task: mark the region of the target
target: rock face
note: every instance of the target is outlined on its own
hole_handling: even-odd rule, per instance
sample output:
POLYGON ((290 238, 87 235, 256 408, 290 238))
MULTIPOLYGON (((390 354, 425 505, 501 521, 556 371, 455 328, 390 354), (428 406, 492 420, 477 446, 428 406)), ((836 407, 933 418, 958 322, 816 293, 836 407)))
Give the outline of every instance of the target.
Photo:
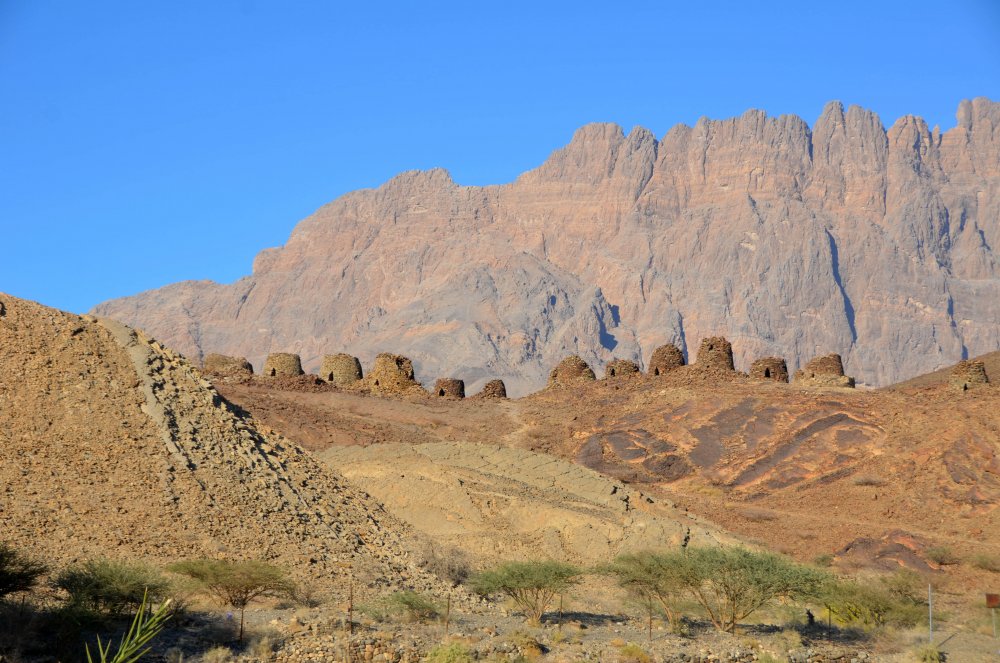
POLYGON ((596 379, 594 372, 584 360, 578 356, 572 355, 564 359, 550 372, 548 382, 549 386, 556 386, 567 385, 582 381, 592 381, 596 379))
POLYGON ((361 364, 358 358, 344 353, 324 356, 321 367, 320 375, 325 381, 340 385, 352 384, 363 379, 363 373, 361 364))
POLYGON ((722 333, 733 341, 737 365, 744 370, 755 356, 784 355, 793 371, 819 351, 837 351, 864 384, 883 385, 996 349, 1000 343, 1000 261, 993 248, 1000 244, 1000 105, 983 98, 960 103, 957 126, 943 132, 914 116, 903 117, 886 130, 876 113, 830 102, 812 128, 800 118, 749 111, 736 118, 675 126, 660 140, 641 127, 626 134, 615 125, 587 125, 539 167, 502 186, 460 187, 442 170, 403 173, 377 189, 348 193, 298 224, 285 246, 262 251, 250 275, 230 285, 190 281, 100 305, 95 311, 145 329, 195 360, 208 348, 260 361, 269 347, 286 347, 301 354, 308 369, 317 370, 324 349, 334 344, 368 362, 381 348, 394 347, 414 358, 419 374, 458 374, 473 387, 499 375, 516 395, 539 388, 552 362, 572 353, 599 367, 616 355, 640 362, 653 348, 671 342, 690 355, 692 339, 722 333))

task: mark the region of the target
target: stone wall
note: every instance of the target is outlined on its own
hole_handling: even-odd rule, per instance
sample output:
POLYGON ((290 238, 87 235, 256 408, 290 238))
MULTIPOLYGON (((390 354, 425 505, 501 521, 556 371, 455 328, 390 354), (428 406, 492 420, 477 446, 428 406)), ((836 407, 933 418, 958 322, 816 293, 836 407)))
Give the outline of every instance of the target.
POLYGON ((780 357, 766 357, 755 360, 752 364, 748 375, 753 379, 764 381, 771 381, 787 383, 789 380, 787 365, 784 359, 780 357))
POLYGON ((386 394, 401 393, 420 386, 415 380, 413 366, 411 360, 403 356, 389 353, 380 353, 376 358, 373 367, 368 376, 364 381, 371 391, 378 394, 386 394))
POLYGON ((433 392, 437 397, 465 398, 465 385, 463 380, 452 378, 440 378, 435 383, 433 392))
POLYGON ((614 359, 606 365, 605 378, 610 378, 621 377, 629 375, 636 375, 641 372, 637 363, 633 361, 625 359, 614 359))
POLYGON ((549 386, 553 386, 569 384, 582 381, 592 381, 596 379, 594 372, 583 359, 576 355, 572 355, 562 360, 550 373, 548 382, 549 386))
POLYGON ((853 377, 845 376, 842 359, 839 354, 834 353, 813 358, 803 367, 794 373, 794 383, 817 386, 829 386, 853 388, 856 384, 853 377))
POLYGON ((950 385, 963 391, 975 386, 989 383, 985 368, 985 364, 981 361, 973 360, 960 361, 951 371, 949 382, 950 385))
POLYGON ((648 369, 648 374, 658 376, 685 365, 685 361, 683 353, 676 345, 670 344, 666 344, 655 349, 650 359, 648 369))
POLYGON ((358 358, 344 353, 323 356, 320 374, 321 378, 328 382, 341 385, 354 383, 363 379, 363 373, 361 364, 358 358))
POLYGON ((732 346, 726 338, 721 337, 710 337, 702 340, 696 360, 696 364, 702 367, 709 367, 732 371, 735 370, 733 358, 732 346))
POLYGON ((502 380, 497 379, 487 382, 479 393, 474 396, 476 398, 506 398, 507 396, 505 384, 502 380))
POLYGON ((272 353, 267 356, 262 374, 267 377, 290 376, 298 376, 304 373, 302 368, 300 356, 298 354, 286 353, 272 353))
POLYGON ((203 369, 206 372, 221 376, 228 376, 253 375, 253 368, 249 361, 244 357, 233 357, 214 353, 210 353, 204 358, 203 369))

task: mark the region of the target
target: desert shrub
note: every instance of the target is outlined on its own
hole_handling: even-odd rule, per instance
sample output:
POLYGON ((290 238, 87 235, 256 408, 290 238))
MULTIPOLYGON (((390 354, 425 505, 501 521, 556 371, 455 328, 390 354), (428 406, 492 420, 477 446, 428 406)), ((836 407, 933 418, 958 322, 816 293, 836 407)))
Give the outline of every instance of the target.
POLYGON ((930 560, 940 565, 953 565, 959 562, 958 558, 948 546, 935 546, 925 550, 925 556, 930 560))
POLYGON ((228 663, 233 660, 233 653, 229 648, 222 646, 216 646, 206 651, 202 654, 200 659, 201 663, 228 663))
POLYGON ((23 553, 15 549, 7 543, 0 542, 0 599, 10 594, 29 591, 36 585, 38 580, 47 570, 45 565, 32 559, 23 553))
POLYGON ((919 647, 914 651, 915 659, 921 663, 943 663, 946 659, 944 653, 940 651, 937 647, 931 644, 926 644, 919 647))
POLYGON ((662 609, 672 627, 675 622, 675 603, 678 597, 685 589, 680 577, 680 567, 675 563, 676 555, 672 553, 660 554, 649 550, 639 553, 622 555, 600 570, 615 577, 619 585, 627 590, 638 604, 642 605, 647 614, 651 634, 653 616, 657 608, 662 609))
POLYGON ((828 568, 832 566, 834 561, 834 556, 831 554, 821 554, 813 559, 813 565, 823 568, 828 568))
POLYGON ((429 651, 425 659, 426 663, 470 663, 474 660, 469 649, 460 643, 454 642, 452 643, 435 647, 429 651))
POLYGON ((842 582, 829 587, 827 595, 824 599, 827 608, 839 624, 873 630, 889 626, 910 627, 918 623, 924 616, 924 608, 920 604, 904 595, 896 594, 885 583, 857 582, 842 582))
POLYGON ((404 620, 409 621, 424 621, 436 618, 441 615, 441 609, 433 600, 426 596, 410 590, 396 592, 360 607, 360 611, 378 621, 404 620))
POLYGON ((268 661, 272 660, 274 652, 277 650, 281 642, 279 638, 273 634, 261 634, 253 637, 250 642, 247 648, 248 653, 255 658, 264 661, 268 661))
POLYGON ((1000 573, 1000 558, 985 554, 976 554, 971 559, 971 563, 975 568, 993 573, 1000 573))
POLYGON ((633 643, 629 643, 619 647, 619 661, 622 663, 652 663, 652 659, 648 653, 639 646, 633 643))
POLYGON ((458 548, 445 546, 438 546, 428 543, 422 552, 420 562, 423 567, 443 581, 448 582, 455 586, 462 584, 468 579, 471 573, 471 565, 465 553, 458 548))
POLYGON ((95 559, 64 569, 55 578, 54 585, 68 594, 68 608, 110 616, 119 616, 136 611, 148 595, 150 602, 157 602, 166 597, 170 582, 157 570, 143 563, 100 559, 95 559))
POLYGON ((879 583, 892 595, 903 602, 918 605, 926 605, 927 591, 927 582, 914 569, 900 568, 892 573, 879 577, 879 583))
POLYGON ((861 486, 879 487, 885 485, 886 481, 882 478, 871 475, 860 475, 853 480, 854 485, 861 486))
POLYGON ((768 522, 778 520, 778 514, 770 510, 761 508, 744 508, 739 512, 746 520, 753 522, 768 522))
POLYGON ((293 590, 293 585, 288 578, 285 570, 261 561, 232 561, 203 559, 177 563, 169 567, 171 571, 193 578, 202 586, 204 590, 223 604, 238 609, 240 613, 239 643, 243 640, 245 609, 250 602, 264 596, 289 596, 293 590))
POLYGON ((469 581, 474 591, 482 595, 501 594, 508 596, 522 610, 529 621, 535 623, 540 622, 545 610, 555 597, 577 583, 582 572, 579 568, 566 563, 555 561, 536 561, 532 562, 508 562, 493 569, 476 574, 469 581))

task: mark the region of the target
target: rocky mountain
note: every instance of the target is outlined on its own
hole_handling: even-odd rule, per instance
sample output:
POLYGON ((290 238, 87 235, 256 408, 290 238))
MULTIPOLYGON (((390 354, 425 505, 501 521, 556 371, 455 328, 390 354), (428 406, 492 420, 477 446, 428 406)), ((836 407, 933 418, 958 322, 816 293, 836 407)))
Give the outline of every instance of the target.
POLYGON ((325 206, 297 226, 285 246, 261 251, 250 275, 234 283, 186 282, 99 305, 94 311, 142 328, 196 361, 208 351, 248 356, 258 368, 269 351, 300 352, 307 369, 316 369, 323 354, 347 350, 368 364, 378 351, 400 352, 414 359, 419 380, 449 375, 464 378, 472 390, 490 377, 502 377, 514 395, 542 386, 547 370, 569 352, 599 366, 615 356, 644 361, 658 344, 674 342, 691 355, 701 337, 721 334, 732 340, 739 369, 764 354, 786 356, 791 372, 814 355, 835 351, 844 356, 847 372, 867 384, 883 385, 1000 347, 1000 269, 994 247, 1000 243, 1000 105, 982 97, 959 104, 957 126, 945 132, 909 115, 885 129, 875 112, 830 102, 812 128, 796 116, 770 117, 755 109, 733 119, 675 126, 660 141, 647 129, 598 124, 586 126, 542 165, 504 186, 458 186, 444 170, 403 173, 377 189, 354 191, 325 206))

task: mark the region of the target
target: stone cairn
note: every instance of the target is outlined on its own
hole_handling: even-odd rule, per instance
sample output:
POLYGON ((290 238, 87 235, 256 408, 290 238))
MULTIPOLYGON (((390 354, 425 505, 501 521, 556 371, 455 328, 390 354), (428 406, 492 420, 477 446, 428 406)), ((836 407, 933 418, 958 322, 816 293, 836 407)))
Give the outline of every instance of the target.
POLYGON ((667 344, 658 347, 654 350, 649 363, 648 374, 658 376, 685 365, 685 361, 683 353, 676 345, 671 344, 667 344))
POLYGON ((813 358, 802 368, 794 373, 794 382, 809 385, 842 387, 851 388, 855 387, 855 379, 844 374, 843 362, 839 354, 834 353, 813 358))
POLYGON ((441 378, 436 381, 434 387, 434 393, 439 397, 443 397, 456 398, 460 399, 465 398, 465 385, 463 380, 452 378, 441 378))
POLYGON ((375 357, 374 365, 365 381, 372 392, 385 394, 394 393, 400 393, 420 385, 415 380, 413 366, 411 360, 403 356, 389 353, 381 353, 375 357))
POLYGON ((605 378, 623 377, 629 375, 639 374, 640 370, 638 364, 633 361, 625 359, 614 359, 606 365, 605 378))
POLYGON ((476 398, 495 398, 502 399, 507 398, 507 394, 504 382, 499 379, 488 381, 479 393, 474 396, 476 398))
POLYGON ((244 357, 235 357, 214 353, 210 353, 204 358, 203 367, 205 372, 227 377, 233 377, 253 374, 253 368, 249 361, 244 357))
POLYGON ((572 355, 562 360, 550 373, 548 382, 549 386, 565 385, 583 381, 592 381, 596 379, 594 372, 583 359, 576 355, 572 355))
POLYGON ((974 386, 989 383, 984 364, 982 361, 974 360, 966 360, 960 362, 952 368, 949 380, 949 385, 962 391, 966 391, 974 386))
POLYGON ((303 375, 303 371, 299 354, 285 353, 273 353, 268 355, 264 365, 263 375, 267 377, 291 377, 303 375))
POLYGON ((323 356, 320 375, 327 382, 339 385, 351 384, 363 379, 363 373, 361 364, 358 358, 344 353, 323 356))
POLYGON ((731 343, 725 338, 720 336, 702 339, 696 361, 697 366, 707 368, 715 368, 723 370, 731 371, 735 370, 731 343))
POLYGON ((787 383, 789 380, 787 365, 784 359, 780 357, 766 357, 755 360, 750 368, 749 375, 752 379, 763 381, 771 381, 787 383))

